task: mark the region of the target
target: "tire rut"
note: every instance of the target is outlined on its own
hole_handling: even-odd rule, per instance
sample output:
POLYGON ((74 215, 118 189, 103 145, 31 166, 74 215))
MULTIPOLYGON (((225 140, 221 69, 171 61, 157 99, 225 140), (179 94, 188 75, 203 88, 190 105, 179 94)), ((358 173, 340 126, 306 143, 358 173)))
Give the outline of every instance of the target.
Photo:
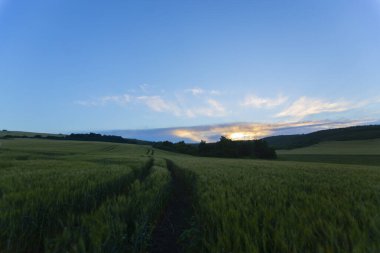
POLYGON ((176 253, 183 252, 183 249, 180 240, 181 235, 185 230, 190 228, 191 224, 191 219, 193 211, 191 197, 191 195, 184 182, 184 181, 168 161, 167 166, 172 176, 171 195, 168 201, 168 203, 161 218, 158 222, 152 234, 152 240, 150 250, 151 253, 176 253))

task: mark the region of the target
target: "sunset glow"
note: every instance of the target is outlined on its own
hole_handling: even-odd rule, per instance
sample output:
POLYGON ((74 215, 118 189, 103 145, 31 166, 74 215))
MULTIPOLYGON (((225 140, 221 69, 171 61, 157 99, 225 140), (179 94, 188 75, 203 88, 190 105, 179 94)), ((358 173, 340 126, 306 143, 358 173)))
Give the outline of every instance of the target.
POLYGON ((251 140, 260 139, 268 136, 275 135, 301 133, 327 129, 332 128, 347 127, 356 125, 369 124, 374 121, 365 120, 361 121, 355 120, 357 121, 339 121, 335 122, 327 121, 316 121, 284 122, 268 124, 260 123, 242 123, 218 125, 203 126, 173 129, 168 132, 176 139, 190 140, 194 142, 198 142, 202 140, 209 142, 218 141, 221 135, 233 140, 251 140))

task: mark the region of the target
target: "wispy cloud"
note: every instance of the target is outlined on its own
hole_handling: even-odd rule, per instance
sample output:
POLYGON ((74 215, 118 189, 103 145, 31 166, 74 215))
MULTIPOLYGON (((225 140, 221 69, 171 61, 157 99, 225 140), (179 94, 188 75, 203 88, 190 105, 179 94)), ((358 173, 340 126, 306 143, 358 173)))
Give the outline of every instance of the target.
POLYGON ((139 88, 143 93, 147 93, 149 89, 149 85, 144 83, 145 84, 141 84, 140 83, 139 88))
POLYGON ((192 88, 190 89, 186 89, 185 92, 187 92, 191 93, 196 96, 197 95, 199 95, 205 93, 205 90, 204 90, 200 88, 192 88))
POLYGON ((259 97, 255 95, 247 95, 244 100, 241 104, 243 106, 257 108, 269 108, 278 106, 286 102, 288 98, 284 96, 280 95, 276 98, 265 98, 259 97))
POLYGON ((256 112, 260 116, 259 120, 273 121, 273 118, 281 118, 290 119, 294 121, 304 119, 311 115, 315 115, 328 113, 332 113, 335 118, 348 114, 340 112, 350 111, 351 115, 364 115, 360 118, 371 115, 371 112, 378 111, 379 97, 369 98, 359 101, 349 101, 344 99, 332 100, 302 96, 292 101, 288 101, 288 97, 280 94, 276 97, 260 97, 254 94, 246 95, 239 93, 222 93, 216 90, 209 90, 198 87, 176 91, 158 92, 151 89, 151 86, 142 83, 137 89, 121 95, 110 95, 88 100, 80 100, 75 102, 75 104, 88 107, 104 106, 113 104, 118 105, 123 107, 127 106, 137 108, 143 106, 149 108, 152 112, 159 113, 167 113, 182 118, 213 118, 217 117, 222 118, 226 118, 231 116, 235 119, 248 119, 252 117, 251 112, 242 108, 250 108, 256 112), (271 109, 269 115, 267 112, 259 114, 262 109, 271 109), (363 108, 363 114, 359 110, 363 108))
POLYGON ((131 102, 131 96, 127 94, 122 94, 124 95, 110 96, 105 96, 100 98, 89 100, 84 100, 76 101, 75 104, 76 104, 89 107, 100 106, 104 106, 108 104, 114 103, 120 105, 120 106, 124 106, 131 102))
POLYGON ((158 96, 139 96, 141 97, 137 97, 137 100, 142 102, 147 106, 154 111, 159 112, 168 112, 172 113, 177 116, 181 116, 181 111, 179 107, 174 103, 169 102, 163 99, 162 97, 158 96))
POLYGON ((211 96, 221 95, 221 92, 218 90, 209 90, 197 87, 193 88, 187 89, 184 90, 185 93, 190 93, 195 96, 204 95, 213 95, 211 96))
POLYGON ((131 100, 131 99, 130 95, 126 94, 119 96, 106 96, 101 99, 101 102, 105 104, 108 103, 116 103, 120 105, 124 105, 128 104, 131 100))
POLYGON ((210 93, 212 95, 221 95, 221 91, 215 90, 211 90, 210 93))
POLYGON ((353 104, 343 100, 333 102, 327 101, 320 99, 306 97, 302 97, 297 100, 293 102, 290 106, 281 112, 276 115, 276 117, 286 117, 303 118, 309 115, 313 115, 322 113, 331 112, 342 112, 354 108, 353 104))
POLYGON ((207 102, 211 107, 212 109, 211 113, 221 114, 224 115, 226 111, 222 104, 216 100, 212 99, 208 99, 207 102))
MULTIPOLYGON (((214 99, 207 95, 190 99, 183 100, 181 96, 172 96, 168 99, 167 96, 155 95, 142 95, 140 92, 140 96, 136 94, 132 95, 128 94, 104 96, 99 98, 87 100, 80 100, 75 102, 75 104, 88 107, 105 106, 111 104, 116 104, 120 106, 135 106, 139 104, 142 104, 154 112, 165 113, 169 113, 177 117, 185 117, 189 118, 200 117, 221 117, 227 115, 227 111, 220 101, 214 99)), ((197 90, 190 90, 194 94, 201 94, 204 92, 201 88, 197 90)), ((139 87, 142 93, 147 93, 146 88, 149 86, 143 85, 139 87)))
POLYGON ((202 116, 213 117, 217 117, 226 116, 227 113, 225 108, 221 103, 214 99, 207 99, 207 100, 204 106, 200 107, 190 108, 184 110, 186 116, 190 117, 202 116))
POLYGON ((221 103, 213 99, 207 99, 203 106, 193 107, 185 107, 184 105, 180 106, 176 101, 169 101, 159 96, 141 96, 136 99, 142 102, 152 110, 156 112, 165 112, 170 113, 178 117, 187 117, 192 118, 201 116, 214 117, 220 117, 226 115, 226 111, 221 103))

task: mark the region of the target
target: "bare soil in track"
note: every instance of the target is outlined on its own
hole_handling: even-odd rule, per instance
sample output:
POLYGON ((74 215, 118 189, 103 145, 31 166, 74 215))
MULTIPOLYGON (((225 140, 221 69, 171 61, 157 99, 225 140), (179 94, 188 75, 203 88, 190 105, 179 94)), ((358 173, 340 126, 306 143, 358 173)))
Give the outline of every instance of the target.
POLYGON ((190 194, 183 181, 176 173, 177 172, 168 166, 172 176, 172 188, 171 195, 169 198, 167 206, 162 216, 153 232, 150 253, 173 253, 184 252, 179 241, 182 232, 191 227, 190 226, 190 222, 192 215, 192 204, 190 194))

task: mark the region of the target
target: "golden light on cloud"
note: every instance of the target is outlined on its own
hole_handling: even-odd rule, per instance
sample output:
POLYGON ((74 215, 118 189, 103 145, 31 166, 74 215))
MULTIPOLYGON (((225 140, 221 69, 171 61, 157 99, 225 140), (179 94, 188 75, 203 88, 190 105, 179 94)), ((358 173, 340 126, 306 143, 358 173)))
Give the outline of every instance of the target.
POLYGON ((223 136, 233 140, 246 140, 259 139, 271 135, 271 127, 268 127, 268 125, 252 124, 235 124, 237 125, 232 125, 218 126, 182 129, 176 129, 172 131, 172 134, 177 137, 189 139, 193 141, 198 141, 202 140, 207 141, 211 141, 223 136))
POLYGON ((252 140, 261 138, 265 137, 269 135, 269 132, 260 132, 255 131, 251 132, 237 132, 227 133, 225 136, 230 139, 235 140, 252 140))
POLYGON ((233 140, 246 140, 259 139, 270 135, 271 133, 271 128, 273 128, 268 125, 264 124, 236 124, 238 125, 233 125, 221 127, 217 127, 212 129, 215 134, 219 133, 221 135, 233 140))
POLYGON ((202 141, 200 140, 210 141, 210 139, 203 135, 202 132, 183 129, 177 129, 172 131, 172 134, 177 137, 189 139, 195 141, 202 141))
POLYGON ((236 132, 232 133, 227 137, 233 140, 243 140, 247 138, 247 135, 245 133, 239 132, 236 132))
POLYGON ((221 135, 233 140, 249 140, 260 139, 271 135, 290 134, 286 131, 292 130, 294 134, 294 129, 308 129, 313 131, 331 128, 344 127, 366 123, 368 121, 351 121, 341 122, 319 121, 305 121, 301 122, 282 122, 269 124, 259 123, 240 123, 221 125, 201 126, 197 127, 181 128, 175 129, 170 132, 173 136, 198 142, 202 140, 208 142, 217 141, 221 135))

